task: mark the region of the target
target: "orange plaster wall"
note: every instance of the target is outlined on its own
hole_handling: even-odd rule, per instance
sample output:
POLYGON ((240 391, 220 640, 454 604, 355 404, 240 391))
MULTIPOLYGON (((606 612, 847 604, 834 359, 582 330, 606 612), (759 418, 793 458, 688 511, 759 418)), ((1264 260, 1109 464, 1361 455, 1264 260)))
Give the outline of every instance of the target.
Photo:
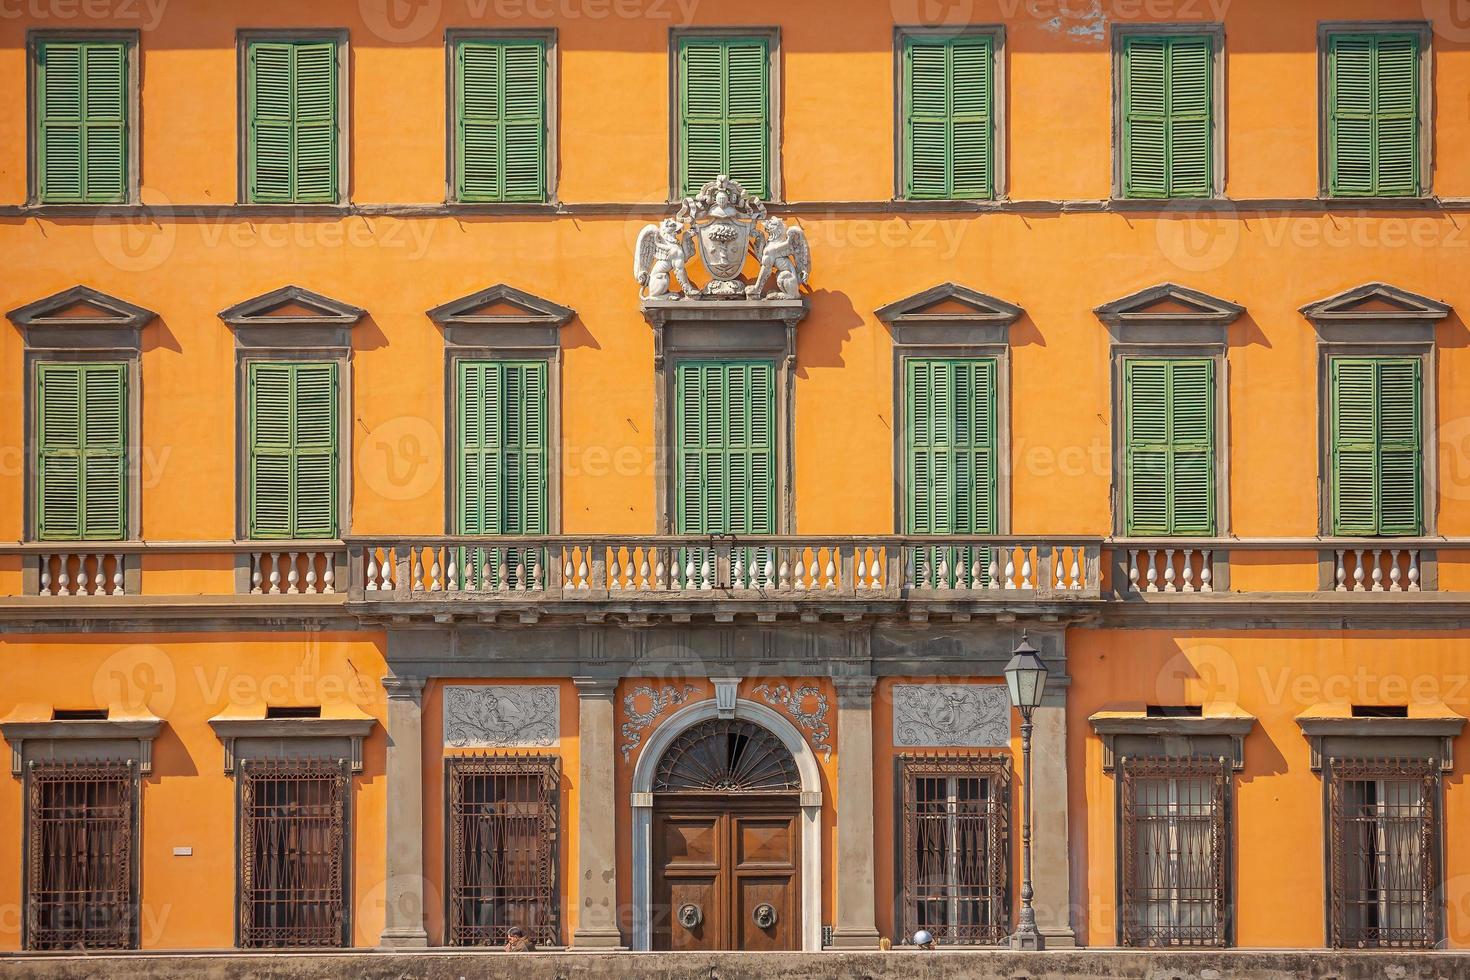
MULTIPOLYGON (((374 945, 382 928, 381 896, 373 898, 384 869, 384 821, 383 640, 370 634, 272 632, 157 635, 0 637, 0 655, 7 664, 32 664, 34 669, 8 669, 0 689, 0 718, 17 711, 40 711, 47 718, 52 708, 109 708, 114 718, 144 709, 167 721, 153 747, 153 774, 142 779, 140 932, 142 948, 231 947, 234 942, 236 787, 223 770, 223 749, 207 720, 231 708, 271 705, 353 704, 380 721, 364 744, 364 771, 352 779, 352 892, 350 906, 354 945, 374 945), (175 857, 173 847, 192 846, 192 857, 175 857)), ((19 949, 23 841, 18 822, 23 810, 22 781, 0 774, 0 825, 10 830, 0 837, 0 950, 19 949)))
MULTIPOLYGON (((1234 702, 1259 721, 1245 742, 1245 768, 1235 779, 1235 879, 1238 946, 1319 947, 1325 943, 1322 784, 1310 769, 1310 748, 1294 718, 1313 704, 1396 704, 1441 700, 1459 715, 1470 715, 1470 677, 1463 639, 1430 633, 1318 636, 1289 631, 1242 633, 1180 633, 1075 629, 1068 633, 1068 668, 1073 680, 1068 696, 1069 809, 1074 866, 1074 903, 1082 908, 1078 939, 1090 945, 1116 944, 1114 778, 1102 772, 1102 746, 1086 719, 1097 710, 1155 704, 1207 704, 1212 701, 1234 702)), ((1470 820, 1470 793, 1465 786, 1470 740, 1469 731, 1454 741, 1455 770, 1445 775, 1444 846, 1447 931, 1452 948, 1470 948, 1470 846, 1460 831, 1470 820)))
POLYGON ((446 810, 445 759, 451 756, 474 755, 490 751, 449 747, 444 744, 443 688, 450 685, 495 686, 553 685, 559 688, 560 743, 550 748, 494 750, 496 754, 555 756, 561 763, 559 823, 560 907, 562 942, 569 943, 577 926, 578 790, 581 741, 576 688, 570 679, 501 680, 459 679, 432 679, 423 690, 422 736, 423 740, 424 887, 425 919, 431 945, 445 945, 447 886, 446 876, 446 810))

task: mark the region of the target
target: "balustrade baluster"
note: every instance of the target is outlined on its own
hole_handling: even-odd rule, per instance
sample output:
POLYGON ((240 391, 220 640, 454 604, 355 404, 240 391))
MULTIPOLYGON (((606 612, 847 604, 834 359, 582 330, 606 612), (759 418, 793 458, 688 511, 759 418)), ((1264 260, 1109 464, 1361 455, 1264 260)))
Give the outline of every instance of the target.
POLYGON ((1200 591, 1205 594, 1213 591, 1212 550, 1206 549, 1201 551, 1200 591))
POLYGON ((1408 552, 1408 591, 1420 591, 1419 551, 1411 548, 1408 552))
POLYGON ((52 594, 51 589, 52 584, 51 561, 51 554, 42 554, 40 557, 40 567, 39 571, 40 585, 39 591, 41 595, 48 595, 52 594))
POLYGON ((1176 592, 1176 572, 1174 564, 1174 559, 1175 549, 1169 548, 1164 550, 1164 593, 1172 593, 1176 592))
POLYGON ((1181 591, 1185 593, 1193 593, 1195 590, 1193 582, 1193 549, 1186 548, 1183 552, 1182 565, 1182 584, 1181 591))
POLYGON ((106 580, 104 572, 104 561, 105 557, 102 553, 95 554, 95 565, 93 589, 91 594, 96 595, 105 595, 106 593, 104 586, 106 580))
POLYGON ((1015 589, 1015 574, 1016 570, 1015 563, 1015 547, 1008 544, 1005 548, 1006 559, 1004 572, 1003 574, 1004 580, 1003 587, 1007 590, 1015 589))
POLYGON ((1348 591, 1346 583, 1347 576, 1346 565, 1346 554, 1345 550, 1339 549, 1335 551, 1336 559, 1335 579, 1336 583, 1335 591, 1341 592, 1348 591))
POLYGON ((1398 592, 1402 591, 1402 587, 1401 582, 1402 576, 1400 568, 1400 549, 1392 549, 1390 552, 1390 572, 1389 576, 1390 580, 1389 591, 1394 592, 1398 592))
POLYGON ((117 553, 114 557, 113 594, 120 595, 125 594, 124 558, 123 553, 117 553))
POLYGON ((65 596, 71 595, 69 569, 70 555, 63 553, 58 556, 58 564, 59 572, 57 581, 58 585, 58 595, 65 596))
POLYGON ((1354 582, 1354 587, 1353 591, 1365 591, 1365 586, 1364 549, 1355 549, 1355 566, 1353 574, 1354 582))
POLYGON ((317 581, 316 562, 318 553, 314 552, 307 552, 304 557, 306 566, 305 591, 310 594, 315 594, 317 581))
POLYGON ((1382 552, 1381 548, 1372 550, 1372 561, 1371 578, 1372 582, 1371 591, 1378 592, 1384 591, 1383 581, 1382 552))
POLYGON ((1071 550, 1070 577, 1071 581, 1071 589, 1081 591, 1084 587, 1081 558, 1082 549, 1074 546, 1071 550))
POLYGON ((1146 582, 1146 593, 1158 593, 1158 571, 1157 567, 1159 552, 1155 549, 1149 549, 1145 552, 1147 561, 1146 582))
POLYGON ((288 585, 287 594, 298 594, 300 577, 297 564, 298 552, 288 552, 287 581, 288 585))
POLYGON ((791 589, 791 570, 789 562, 789 549, 780 549, 781 558, 778 575, 778 591, 787 591, 791 589))

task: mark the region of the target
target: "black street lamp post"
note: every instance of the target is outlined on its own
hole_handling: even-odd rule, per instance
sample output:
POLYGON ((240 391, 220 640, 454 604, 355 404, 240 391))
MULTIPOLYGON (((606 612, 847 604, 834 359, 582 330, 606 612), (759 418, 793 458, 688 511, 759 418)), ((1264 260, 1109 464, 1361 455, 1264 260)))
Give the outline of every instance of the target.
POLYGON ((1033 893, 1031 867, 1031 758, 1032 715, 1041 702, 1048 671, 1038 652, 1023 633, 1023 637, 1004 671, 1011 703, 1019 712, 1022 718, 1023 792, 1022 835, 1023 854, 1021 899, 1022 905, 1016 929, 1009 938, 1009 947, 1018 950, 1044 950, 1045 939, 1037 929, 1032 905, 1033 893))

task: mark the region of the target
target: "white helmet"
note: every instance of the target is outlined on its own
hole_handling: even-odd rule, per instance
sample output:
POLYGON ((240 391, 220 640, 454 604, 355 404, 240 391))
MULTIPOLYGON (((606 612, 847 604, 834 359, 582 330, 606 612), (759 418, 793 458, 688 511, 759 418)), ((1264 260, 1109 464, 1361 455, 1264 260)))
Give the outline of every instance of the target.
POLYGON ((923 946, 928 945, 934 942, 932 934, 926 930, 919 930, 913 936, 913 944, 917 946, 923 946))

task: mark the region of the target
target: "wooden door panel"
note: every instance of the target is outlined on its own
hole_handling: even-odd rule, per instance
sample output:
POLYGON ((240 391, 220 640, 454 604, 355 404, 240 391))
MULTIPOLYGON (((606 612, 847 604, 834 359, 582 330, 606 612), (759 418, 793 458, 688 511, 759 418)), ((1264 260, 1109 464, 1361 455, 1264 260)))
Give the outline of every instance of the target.
POLYGON ((737 878, 736 893, 731 924, 734 948, 749 951, 784 950, 794 949, 793 912, 790 901, 792 880, 790 876, 763 877, 752 875, 744 875, 737 878), (775 921, 763 928, 756 920, 757 910, 768 904, 775 912, 775 921))
POLYGON ((716 950, 728 948, 728 939, 725 932, 725 910, 720 899, 717 878, 691 878, 669 880, 669 912, 664 921, 669 943, 656 948, 675 950, 716 950), (700 910, 702 920, 691 928, 680 921, 680 909, 691 904, 700 910))
POLYGON ((661 849, 660 866, 673 870, 717 870, 722 862, 721 829, 721 814, 670 814, 662 819, 658 845, 661 849))
POLYGON ((794 821, 791 817, 783 815, 768 816, 736 816, 735 847, 734 857, 736 869, 757 868, 795 868, 795 836, 792 831, 794 821))

